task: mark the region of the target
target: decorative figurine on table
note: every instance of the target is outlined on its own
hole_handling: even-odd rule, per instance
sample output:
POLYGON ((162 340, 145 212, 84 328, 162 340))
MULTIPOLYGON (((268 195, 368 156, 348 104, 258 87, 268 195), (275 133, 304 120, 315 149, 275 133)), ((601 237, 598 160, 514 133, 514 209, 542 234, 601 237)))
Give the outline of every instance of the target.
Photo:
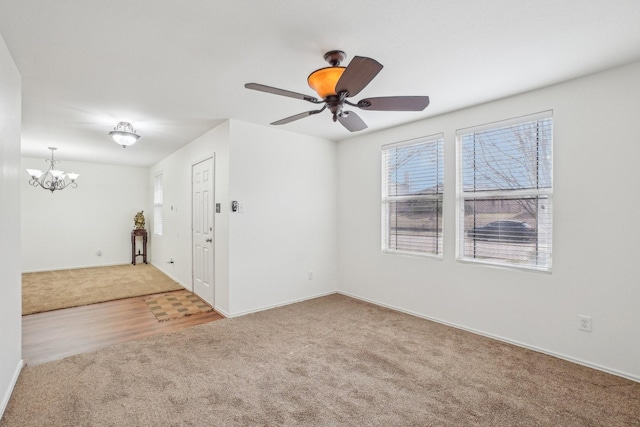
POLYGON ((135 215, 134 220, 135 230, 140 230, 145 228, 145 218, 142 210, 135 215))

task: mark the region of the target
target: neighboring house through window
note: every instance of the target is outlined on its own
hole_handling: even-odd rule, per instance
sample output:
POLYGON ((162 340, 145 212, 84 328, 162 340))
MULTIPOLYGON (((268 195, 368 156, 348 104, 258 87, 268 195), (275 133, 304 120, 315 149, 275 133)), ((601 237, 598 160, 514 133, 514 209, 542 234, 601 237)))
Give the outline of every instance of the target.
POLYGON ((458 234, 457 251, 459 260, 520 267, 551 272, 552 260, 552 111, 457 131, 458 176, 457 225, 458 234))
POLYGON ((443 175, 443 134, 382 146, 382 250, 386 252, 419 255, 428 255, 442 257, 443 245, 442 231, 443 175))

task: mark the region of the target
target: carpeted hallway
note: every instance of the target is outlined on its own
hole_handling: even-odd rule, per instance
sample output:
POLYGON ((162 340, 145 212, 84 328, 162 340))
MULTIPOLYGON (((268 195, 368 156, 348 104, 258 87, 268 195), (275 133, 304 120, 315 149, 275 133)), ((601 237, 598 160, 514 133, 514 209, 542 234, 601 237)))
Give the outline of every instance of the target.
POLYGON ((524 349, 338 295, 333 295, 241 317, 225 319, 173 333, 113 346, 106 349, 24 369, 0 426, 111 426, 130 425, 145 426, 210 425, 237 426, 257 425, 460 426, 640 426, 640 384, 524 349))

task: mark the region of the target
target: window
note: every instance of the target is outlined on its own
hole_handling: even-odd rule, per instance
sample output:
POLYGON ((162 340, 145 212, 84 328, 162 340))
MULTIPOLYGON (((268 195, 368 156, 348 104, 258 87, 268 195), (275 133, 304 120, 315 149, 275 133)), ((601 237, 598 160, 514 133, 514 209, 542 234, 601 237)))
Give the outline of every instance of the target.
POLYGON ((441 257, 443 248, 442 241, 443 165, 443 134, 389 145, 382 146, 382 248, 384 252, 402 253, 418 255, 433 255, 441 257))
POLYGON ((552 238, 552 111, 544 113, 457 131, 458 173, 458 236, 457 251, 459 260, 520 267, 551 272, 552 238))
POLYGON ((154 235, 163 235, 163 173, 161 172, 155 175, 154 184, 154 235))

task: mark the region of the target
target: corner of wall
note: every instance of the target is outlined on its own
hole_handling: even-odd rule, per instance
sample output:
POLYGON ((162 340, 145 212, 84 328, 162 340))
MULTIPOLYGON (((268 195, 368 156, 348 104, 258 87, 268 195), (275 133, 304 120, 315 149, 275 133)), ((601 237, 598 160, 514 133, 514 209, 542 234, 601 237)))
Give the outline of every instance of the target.
POLYGON ((0 401, 0 420, 4 413, 8 404, 23 367, 25 365, 22 359, 18 362, 11 379, 11 380, 0 401))
POLYGON ((20 263, 21 259, 20 216, 21 209, 20 186, 21 89, 21 77, 3 40, 0 35, 0 117, 0 132, 3 136, 3 141, 0 145, 0 215, 0 280, 3 290, 3 296, 0 300, 0 324, 2 328, 0 339, 0 392, 2 398, 0 409, 3 412, 10 397, 22 367, 21 352, 22 343, 21 294, 21 278, 20 263))

